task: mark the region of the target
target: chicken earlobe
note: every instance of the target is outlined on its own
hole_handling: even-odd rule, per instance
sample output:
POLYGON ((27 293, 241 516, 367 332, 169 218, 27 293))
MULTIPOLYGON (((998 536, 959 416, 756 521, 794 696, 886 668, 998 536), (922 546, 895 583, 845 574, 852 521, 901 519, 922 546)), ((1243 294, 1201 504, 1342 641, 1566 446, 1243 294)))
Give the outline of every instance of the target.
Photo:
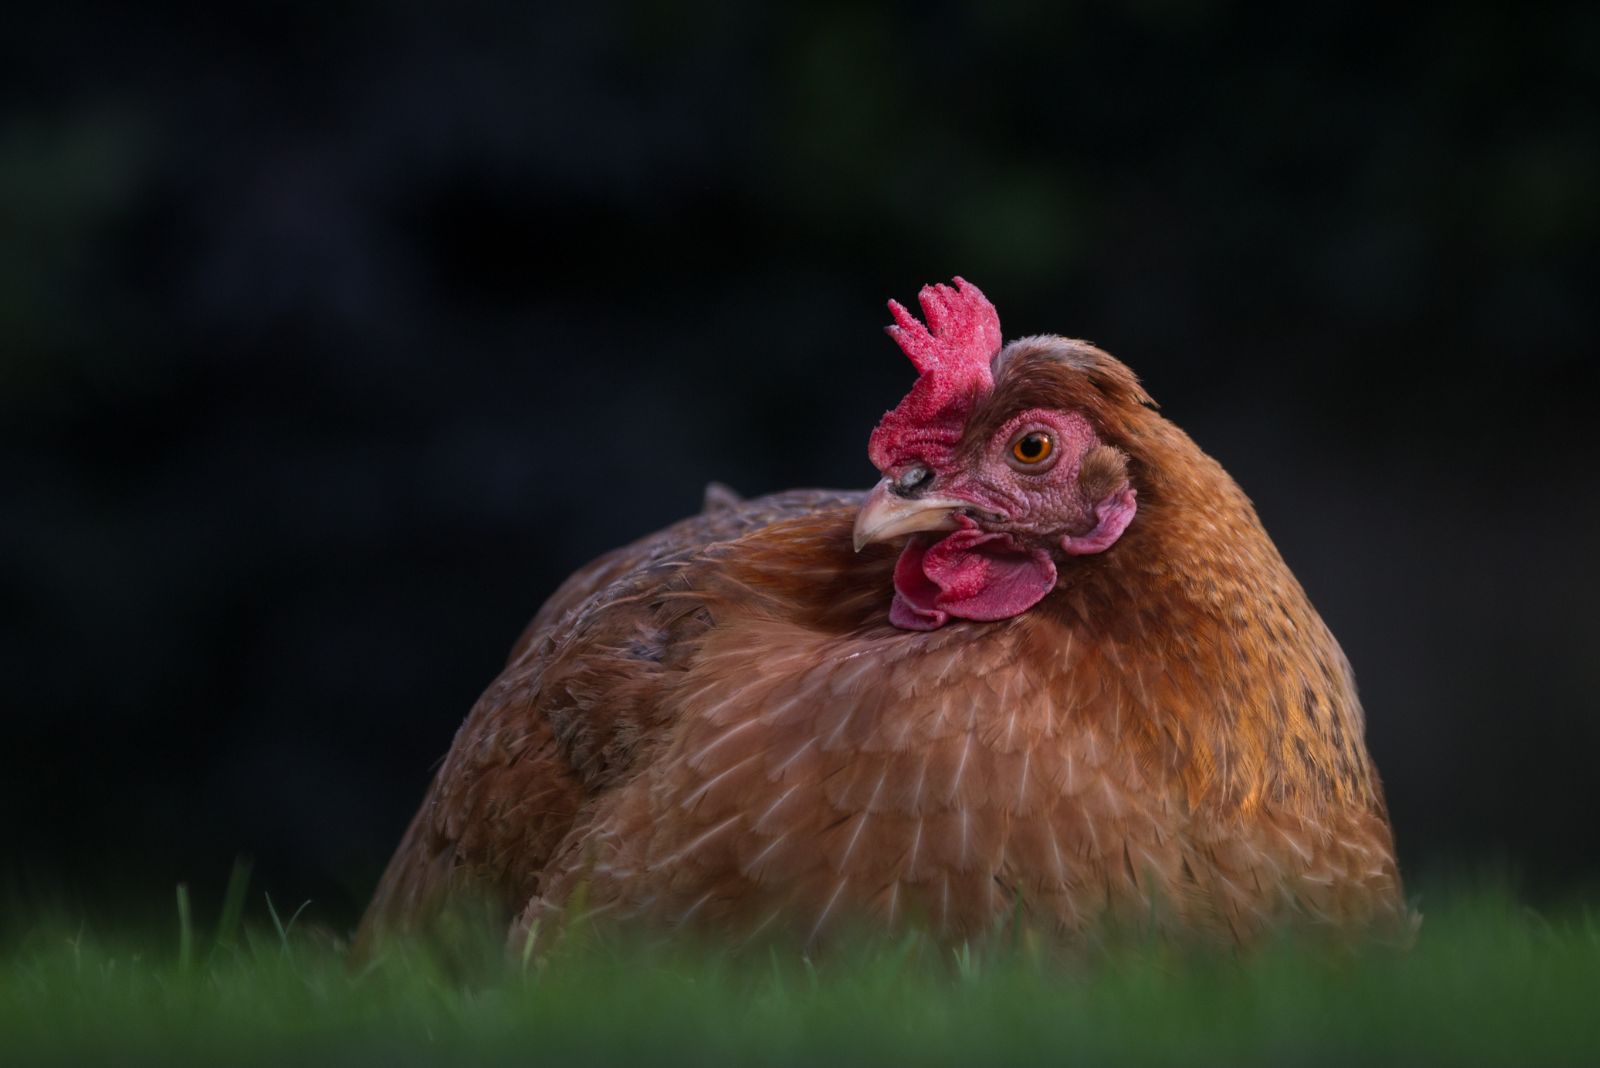
POLYGON ((1085 534, 1064 536, 1061 540, 1061 549, 1069 556, 1089 555, 1103 552, 1118 540, 1131 523, 1137 511, 1136 490, 1125 484, 1122 488, 1096 504, 1093 511, 1096 518, 1096 525, 1085 534))

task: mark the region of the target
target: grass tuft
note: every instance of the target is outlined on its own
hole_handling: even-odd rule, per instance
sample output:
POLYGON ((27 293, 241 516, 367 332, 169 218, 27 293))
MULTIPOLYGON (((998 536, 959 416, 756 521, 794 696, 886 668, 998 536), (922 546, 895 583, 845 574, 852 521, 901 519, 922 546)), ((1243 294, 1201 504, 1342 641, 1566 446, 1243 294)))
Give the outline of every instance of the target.
POLYGON ((1017 917, 999 939, 950 949, 918 934, 854 939, 817 957, 777 944, 735 955, 704 944, 628 939, 592 927, 544 952, 533 938, 507 952, 490 936, 444 963, 408 945, 392 945, 357 970, 348 966, 341 941, 305 919, 305 904, 286 919, 268 902, 263 924, 244 919, 249 866, 242 861, 229 883, 210 951, 199 957, 187 889, 178 888, 178 939, 139 939, 54 923, 34 924, 0 959, 0 1063, 97 1059, 121 1064, 335 1062, 407 1065, 469 1063, 881 1063, 887 1060, 956 1065, 1041 1061, 1111 1064, 1180 1060, 1239 1064, 1420 1062, 1595 1063, 1600 1057, 1600 925, 1590 908, 1538 915, 1496 891, 1437 897, 1411 952, 1331 950, 1286 941, 1240 957, 1133 938, 1113 941, 1067 956, 1051 952, 1017 917))

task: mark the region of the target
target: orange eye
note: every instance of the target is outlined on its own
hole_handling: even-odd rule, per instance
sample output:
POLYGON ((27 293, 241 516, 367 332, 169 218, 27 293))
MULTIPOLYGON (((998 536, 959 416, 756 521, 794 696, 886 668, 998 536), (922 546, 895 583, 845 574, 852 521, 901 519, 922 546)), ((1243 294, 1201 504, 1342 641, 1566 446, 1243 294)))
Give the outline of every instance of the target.
POLYGON ((1053 444, 1049 435, 1041 431, 1033 431, 1024 435, 1013 443, 1011 451, 1016 460, 1024 464, 1037 464, 1049 457, 1053 450, 1053 444))

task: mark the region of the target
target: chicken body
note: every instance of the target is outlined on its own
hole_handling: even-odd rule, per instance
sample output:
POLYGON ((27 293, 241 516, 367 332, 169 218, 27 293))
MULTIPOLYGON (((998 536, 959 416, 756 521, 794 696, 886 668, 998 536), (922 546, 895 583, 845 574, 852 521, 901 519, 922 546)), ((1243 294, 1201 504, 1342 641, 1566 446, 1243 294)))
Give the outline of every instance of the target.
POLYGON ((1081 413, 1125 456, 1138 514, 1108 550, 1061 560, 1055 585, 1032 607, 999 621, 954 620, 929 630, 907 630, 889 620, 897 557, 889 544, 851 545, 861 495, 806 490, 746 502, 710 493, 706 512, 598 560, 558 589, 517 644, 507 667, 471 712, 382 880, 359 935, 363 946, 389 931, 423 929, 451 895, 469 890, 501 904, 515 933, 581 899, 587 911, 746 935, 780 928, 814 940, 853 918, 889 928, 916 922, 956 941, 981 935, 1017 912, 1069 938, 1117 916, 1247 941, 1286 919, 1353 929, 1408 926, 1382 792, 1363 740, 1363 720, 1348 663, 1238 488, 1221 467, 1155 411, 1124 366, 1085 343, 1025 338, 995 358, 1002 371, 969 420, 975 426, 1040 402, 1081 413))

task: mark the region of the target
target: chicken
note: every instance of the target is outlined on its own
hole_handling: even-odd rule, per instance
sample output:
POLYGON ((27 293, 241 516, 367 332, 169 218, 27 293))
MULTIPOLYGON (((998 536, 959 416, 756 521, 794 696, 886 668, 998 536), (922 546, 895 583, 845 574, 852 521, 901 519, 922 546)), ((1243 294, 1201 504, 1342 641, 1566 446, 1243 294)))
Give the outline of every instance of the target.
POLYGON ((926 326, 892 300, 890 332, 920 373, 908 396, 871 433, 868 455, 884 477, 868 494, 796 491, 745 501, 714 485, 703 513, 601 558, 568 579, 535 616, 500 675, 471 711, 382 879, 357 938, 363 950, 390 932, 425 930, 448 901, 468 893, 495 903, 513 939, 580 901, 587 913, 711 931, 734 940, 777 929, 814 941, 845 924, 923 925, 951 941, 978 937, 1017 913, 1069 941, 1126 918, 1245 943, 1289 920, 1356 932, 1409 927, 1383 794, 1363 739, 1363 718, 1348 662, 1231 477, 1163 416, 1125 365, 1086 342, 1044 335, 1003 343, 996 311, 976 287, 960 279, 920 292, 926 326))

